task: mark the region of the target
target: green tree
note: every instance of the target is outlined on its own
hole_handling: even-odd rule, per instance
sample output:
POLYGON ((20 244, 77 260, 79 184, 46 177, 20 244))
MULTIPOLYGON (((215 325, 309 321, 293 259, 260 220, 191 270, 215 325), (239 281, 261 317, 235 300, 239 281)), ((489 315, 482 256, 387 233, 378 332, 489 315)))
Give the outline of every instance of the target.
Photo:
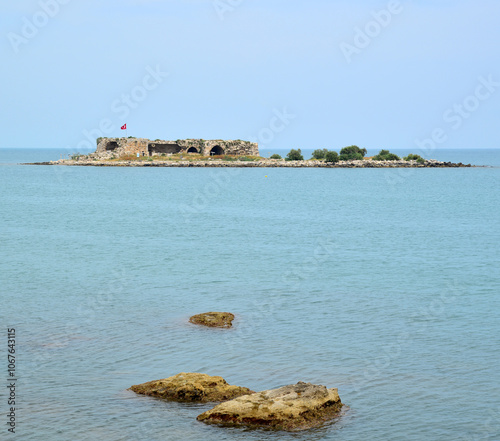
POLYGON ((373 160, 381 161, 385 161, 400 160, 399 156, 386 150, 381 150, 378 155, 374 156, 373 160))
POLYGON ((304 160, 303 156, 300 149, 294 150, 296 149, 292 149, 287 155, 285 159, 288 161, 303 160, 304 160))
POLYGON ((313 151, 312 156, 313 159, 319 159, 317 160, 324 159, 328 151, 327 149, 317 149, 313 151))
POLYGON ((409 161, 414 160, 418 162, 419 163, 424 163, 425 161, 426 160, 419 155, 415 154, 410 154, 402 159, 409 161))
POLYGON ((270 159, 282 159, 281 155, 277 154, 274 154, 270 156, 270 159))
POLYGON ((325 159, 327 163, 337 163, 339 160, 339 156, 337 152, 335 151, 327 151, 326 156, 325 154, 325 159))
POLYGON ((342 161, 355 160, 362 160, 368 151, 364 148, 362 149, 357 146, 353 145, 351 146, 345 147, 340 151, 340 155, 339 159, 342 161))

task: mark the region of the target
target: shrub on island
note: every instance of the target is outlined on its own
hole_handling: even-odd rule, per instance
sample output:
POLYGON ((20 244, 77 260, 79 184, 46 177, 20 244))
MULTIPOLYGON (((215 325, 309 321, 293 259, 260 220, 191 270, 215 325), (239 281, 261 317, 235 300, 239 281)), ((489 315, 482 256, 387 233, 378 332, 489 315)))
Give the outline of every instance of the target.
POLYGON ((408 161, 412 161, 412 160, 416 161, 421 164, 425 162, 425 159, 420 156, 421 155, 414 154, 410 154, 402 159, 408 161))
POLYGON ((274 154, 270 156, 270 159, 282 159, 281 155, 277 154, 274 154))
POLYGON ((312 159, 316 159, 318 160, 325 159, 326 155, 328 152, 328 150, 326 149, 317 149, 313 151, 312 155, 312 159))
POLYGON ((339 159, 342 161, 357 160, 362 160, 368 151, 364 148, 362 149, 357 146, 353 145, 351 146, 345 147, 340 151, 340 155, 339 159))
POLYGON ((339 160, 339 156, 337 152, 335 151, 327 151, 326 155, 325 156, 325 162, 328 163, 337 163, 339 160))
POLYGON ((287 155, 285 159, 288 161, 291 161, 304 160, 301 150, 302 149, 292 149, 287 155))
POLYGON ((381 161, 387 161, 400 160, 399 156, 386 150, 381 150, 378 155, 374 156, 372 160, 381 161))

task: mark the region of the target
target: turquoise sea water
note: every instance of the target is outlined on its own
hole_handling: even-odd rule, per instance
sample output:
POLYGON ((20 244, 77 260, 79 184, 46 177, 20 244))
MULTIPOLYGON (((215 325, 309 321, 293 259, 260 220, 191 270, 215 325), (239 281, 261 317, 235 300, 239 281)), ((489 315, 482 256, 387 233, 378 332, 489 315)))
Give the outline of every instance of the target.
POLYGON ((59 150, 0 150, 1 323, 3 332, 2 371, 6 372, 6 328, 17 328, 18 422, 15 438, 6 432, 7 395, 1 394, 2 439, 67 441, 72 440, 126 441, 131 440, 500 440, 500 293, 499 150, 436 151, 433 158, 494 166, 489 168, 394 170, 374 169, 161 169, 25 166, 16 163, 59 159, 59 150), (212 405, 185 405, 138 396, 126 389, 132 385, 185 371, 222 375, 229 383, 262 390, 302 381, 338 387, 342 401, 349 406, 335 423, 306 432, 285 433, 211 427, 196 421, 196 416, 212 405), (231 311, 238 316, 231 330, 201 329, 187 322, 190 315, 211 310, 231 311))

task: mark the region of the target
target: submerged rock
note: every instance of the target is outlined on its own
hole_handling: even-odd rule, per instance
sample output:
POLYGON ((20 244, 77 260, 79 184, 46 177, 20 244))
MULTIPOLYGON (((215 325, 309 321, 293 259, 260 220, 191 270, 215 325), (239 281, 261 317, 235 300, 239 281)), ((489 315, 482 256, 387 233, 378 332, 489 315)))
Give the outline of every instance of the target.
POLYGON ((328 420, 337 416, 343 405, 340 399, 336 388, 327 389, 326 387, 309 383, 299 382, 299 383, 240 397, 220 404, 198 416, 197 420, 210 424, 218 424, 228 426, 238 426, 261 427, 283 430, 303 430, 317 426, 328 420))
POLYGON ((139 394, 177 401, 198 402, 223 401, 230 400, 243 395, 255 393, 248 388, 230 385, 221 376, 210 376, 206 374, 196 373, 181 373, 168 378, 131 386, 129 389, 139 394))
POLYGON ((194 324, 207 326, 209 327, 213 327, 228 328, 232 327, 232 322, 235 317, 232 313, 224 312, 207 312, 190 317, 189 321, 194 324))

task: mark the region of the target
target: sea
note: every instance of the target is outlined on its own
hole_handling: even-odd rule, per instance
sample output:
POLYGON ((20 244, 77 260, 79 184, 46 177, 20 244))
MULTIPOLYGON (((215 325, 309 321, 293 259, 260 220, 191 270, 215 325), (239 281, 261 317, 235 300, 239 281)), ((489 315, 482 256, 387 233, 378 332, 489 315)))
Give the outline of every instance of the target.
POLYGON ((1 356, 0 439, 35 441, 152 441, 201 440, 278 441, 439 440, 500 440, 500 150, 436 150, 428 157, 483 167, 430 169, 124 168, 36 166, 22 163, 55 160, 69 153, 62 149, 5 149, 0 149, 0 292, 1 356), (176 403, 138 395, 127 389, 132 385, 173 376, 181 372, 198 372, 222 376, 229 383, 261 391, 303 381, 337 388, 345 407, 336 420, 302 433, 207 426, 195 418, 213 405, 176 403), (203 329, 187 322, 191 315, 209 311, 226 311, 236 314, 233 329, 203 329), (15 364, 8 369, 8 329, 14 330, 15 364), (15 407, 15 433, 8 432, 10 407, 15 407), (13 381, 15 405, 8 405, 13 381))

